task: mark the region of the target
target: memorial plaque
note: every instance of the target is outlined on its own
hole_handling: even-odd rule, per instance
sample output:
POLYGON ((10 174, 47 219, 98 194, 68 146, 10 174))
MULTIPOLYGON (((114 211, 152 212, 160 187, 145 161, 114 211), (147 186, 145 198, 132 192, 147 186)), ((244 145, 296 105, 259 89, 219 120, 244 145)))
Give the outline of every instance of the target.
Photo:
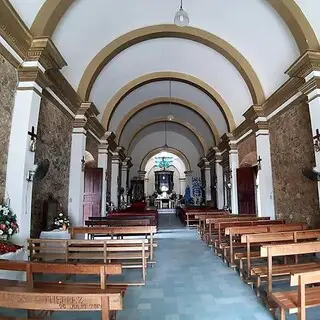
MULTIPOLYGON (((101 310, 101 298, 103 294, 70 294, 42 293, 16 292, 0 291, 0 307, 25 309, 42 310, 63 311, 61 310, 69 311, 73 310, 82 311, 88 310, 93 311, 101 310)), ((120 293, 118 294, 108 294, 109 300, 109 306, 110 310, 122 310, 122 298, 120 293)))

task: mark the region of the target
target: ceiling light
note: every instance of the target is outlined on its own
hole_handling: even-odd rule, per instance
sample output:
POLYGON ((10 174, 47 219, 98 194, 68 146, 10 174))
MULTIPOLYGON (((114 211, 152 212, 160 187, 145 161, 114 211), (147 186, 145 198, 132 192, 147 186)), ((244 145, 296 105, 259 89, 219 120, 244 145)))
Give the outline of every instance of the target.
POLYGON ((189 23, 189 18, 187 13, 183 8, 182 0, 181 0, 181 4, 179 9, 175 16, 174 21, 175 25, 179 26, 180 27, 184 27, 188 25, 189 23))

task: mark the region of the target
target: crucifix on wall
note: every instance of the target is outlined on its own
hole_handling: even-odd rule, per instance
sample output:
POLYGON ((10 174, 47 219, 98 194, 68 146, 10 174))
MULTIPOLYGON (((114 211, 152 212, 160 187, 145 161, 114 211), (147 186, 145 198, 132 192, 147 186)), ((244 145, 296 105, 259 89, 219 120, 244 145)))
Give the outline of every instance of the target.
POLYGON ((316 129, 316 133, 314 137, 313 135, 314 143, 314 147, 316 152, 319 152, 320 150, 320 136, 319 129, 316 129))
POLYGON ((29 149, 31 152, 35 152, 36 148, 36 144, 37 134, 36 135, 34 126, 32 126, 31 131, 28 131, 28 135, 30 135, 30 137, 31 141, 30 139, 29 149))

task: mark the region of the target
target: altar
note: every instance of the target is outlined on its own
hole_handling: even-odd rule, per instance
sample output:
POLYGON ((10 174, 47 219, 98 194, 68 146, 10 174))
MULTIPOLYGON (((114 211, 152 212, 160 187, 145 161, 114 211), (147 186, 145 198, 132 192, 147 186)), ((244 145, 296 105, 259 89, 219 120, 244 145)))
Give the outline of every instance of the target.
POLYGON ((175 208, 175 201, 170 199, 162 199, 160 198, 155 200, 155 204, 157 209, 171 209, 175 208))

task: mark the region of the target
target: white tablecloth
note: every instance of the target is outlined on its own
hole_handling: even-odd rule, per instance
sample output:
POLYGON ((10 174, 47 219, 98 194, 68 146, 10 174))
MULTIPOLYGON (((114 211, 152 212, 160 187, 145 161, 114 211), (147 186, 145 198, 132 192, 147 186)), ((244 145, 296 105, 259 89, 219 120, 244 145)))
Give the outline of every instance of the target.
MULTIPOLYGON (((0 259, 7 260, 22 260, 27 261, 28 259, 28 255, 27 251, 23 248, 16 251, 17 252, 12 252, 0 255, 0 259)), ((0 278, 3 279, 15 280, 22 281, 26 281, 26 273, 24 272, 0 270, 0 278)))
POLYGON ((48 231, 42 231, 40 235, 40 239, 70 239, 70 234, 67 230, 65 231, 61 231, 57 229, 58 230, 48 231))

